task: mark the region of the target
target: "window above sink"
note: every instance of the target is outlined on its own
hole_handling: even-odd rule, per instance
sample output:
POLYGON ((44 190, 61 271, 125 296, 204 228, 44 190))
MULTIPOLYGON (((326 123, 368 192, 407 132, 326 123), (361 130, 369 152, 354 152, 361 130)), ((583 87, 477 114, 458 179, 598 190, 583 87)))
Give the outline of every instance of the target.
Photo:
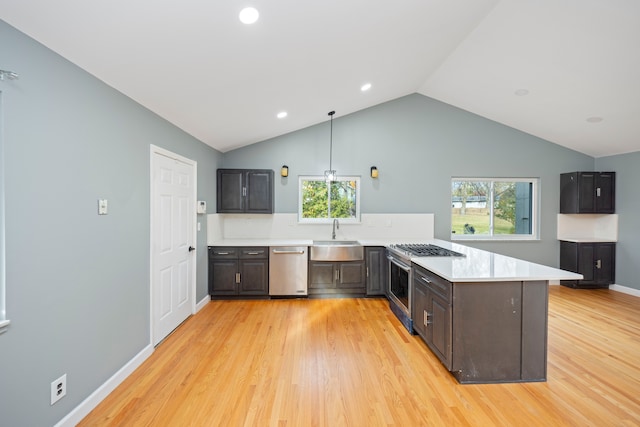
POLYGON ((334 181, 326 182, 324 176, 299 176, 299 185, 298 223, 312 223, 331 224, 335 218, 341 223, 360 223, 360 176, 340 176, 334 181))

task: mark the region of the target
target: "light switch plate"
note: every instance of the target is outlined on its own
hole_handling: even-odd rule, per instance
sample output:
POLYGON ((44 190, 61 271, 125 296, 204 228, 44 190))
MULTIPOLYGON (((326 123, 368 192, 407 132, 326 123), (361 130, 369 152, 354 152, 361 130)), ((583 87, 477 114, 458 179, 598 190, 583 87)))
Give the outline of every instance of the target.
POLYGON ((108 211, 108 203, 107 199, 99 199, 98 202, 98 214, 101 215, 107 215, 108 211))

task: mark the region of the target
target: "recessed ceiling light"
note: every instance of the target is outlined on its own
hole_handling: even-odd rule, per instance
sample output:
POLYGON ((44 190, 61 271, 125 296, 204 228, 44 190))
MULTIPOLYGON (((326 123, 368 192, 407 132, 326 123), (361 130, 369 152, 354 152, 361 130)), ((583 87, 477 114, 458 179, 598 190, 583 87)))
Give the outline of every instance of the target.
POLYGON ((371 83, 366 83, 361 86, 361 91, 366 92, 364 91, 368 91, 372 86, 371 83))
POLYGON ((259 17, 259 13, 255 8, 251 7, 246 7, 240 11, 239 16, 240 21, 245 24, 251 24, 255 23, 258 19, 259 17))
POLYGON ((601 117, 596 116, 592 116, 587 118, 586 121, 590 123, 599 123, 603 121, 604 119, 601 117))
POLYGON ((286 111, 282 111, 277 114, 277 118, 282 119, 286 117, 287 117, 288 113, 286 111))
POLYGON ((529 94, 529 91, 526 89, 519 89, 514 92, 514 94, 517 96, 525 96, 529 94))

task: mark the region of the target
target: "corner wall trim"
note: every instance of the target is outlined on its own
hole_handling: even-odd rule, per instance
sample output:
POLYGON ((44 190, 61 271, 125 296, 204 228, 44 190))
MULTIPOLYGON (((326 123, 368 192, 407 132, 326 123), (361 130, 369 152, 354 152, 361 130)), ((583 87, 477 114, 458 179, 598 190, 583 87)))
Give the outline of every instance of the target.
POLYGON ((150 344, 127 363, 102 385, 55 425, 55 427, 74 427, 103 400, 137 368, 153 353, 154 347, 150 344))
POLYGON ((6 319, 8 320, 0 320, 0 334, 4 333, 8 328, 10 323, 10 320, 6 319))

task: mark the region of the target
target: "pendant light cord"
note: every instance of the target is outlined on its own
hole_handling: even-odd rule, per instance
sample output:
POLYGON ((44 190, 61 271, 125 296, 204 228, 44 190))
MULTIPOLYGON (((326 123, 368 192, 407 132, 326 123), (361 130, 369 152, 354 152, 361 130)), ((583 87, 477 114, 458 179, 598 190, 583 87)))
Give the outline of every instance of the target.
POLYGON ((329 170, 332 171, 333 171, 332 164, 332 126, 333 116, 335 113, 335 111, 332 111, 327 114, 330 116, 330 163, 329 170))

